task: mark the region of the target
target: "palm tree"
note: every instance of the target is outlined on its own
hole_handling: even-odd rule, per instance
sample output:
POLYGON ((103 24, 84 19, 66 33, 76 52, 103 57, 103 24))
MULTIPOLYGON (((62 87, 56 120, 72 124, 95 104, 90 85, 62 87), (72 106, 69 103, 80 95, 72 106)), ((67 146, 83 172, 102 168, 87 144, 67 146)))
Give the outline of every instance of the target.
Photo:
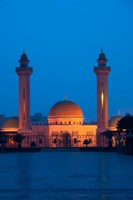
POLYGON ((22 140, 26 137, 24 136, 19 133, 17 134, 13 137, 14 142, 18 143, 18 149, 21 149, 21 144, 22 140))

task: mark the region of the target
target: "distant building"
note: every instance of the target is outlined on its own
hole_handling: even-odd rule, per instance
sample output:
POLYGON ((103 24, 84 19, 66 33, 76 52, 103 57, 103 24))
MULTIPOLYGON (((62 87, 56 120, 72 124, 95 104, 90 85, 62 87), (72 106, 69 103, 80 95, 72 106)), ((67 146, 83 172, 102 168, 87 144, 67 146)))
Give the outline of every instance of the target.
POLYGON ((30 76, 32 72, 32 68, 28 66, 29 61, 27 56, 24 52, 21 56, 20 61, 20 66, 16 68, 16 72, 19 78, 19 117, 13 117, 6 120, 4 116, 0 115, 0 120, 1 132, 11 134, 20 133, 26 136, 22 143, 23 147, 30 147, 31 142, 35 142, 37 146, 42 147, 81 147, 86 145, 88 140, 88 146, 107 146, 107 141, 105 137, 101 137, 100 133, 108 129, 115 130, 117 122, 121 116, 113 117, 108 121, 108 75, 112 69, 106 65, 107 60, 104 53, 101 52, 97 61, 99 66, 94 67, 94 71, 97 77, 97 122, 84 123, 84 116, 81 108, 74 102, 66 99, 66 98, 62 101, 56 102, 50 109, 47 117, 43 117, 41 113, 36 113, 32 116, 30 116, 30 76))
POLYGON ((46 124, 44 125, 48 124, 48 121, 46 116, 42 116, 42 113, 35 113, 34 115, 30 116, 31 127, 33 125, 43 125, 46 124))

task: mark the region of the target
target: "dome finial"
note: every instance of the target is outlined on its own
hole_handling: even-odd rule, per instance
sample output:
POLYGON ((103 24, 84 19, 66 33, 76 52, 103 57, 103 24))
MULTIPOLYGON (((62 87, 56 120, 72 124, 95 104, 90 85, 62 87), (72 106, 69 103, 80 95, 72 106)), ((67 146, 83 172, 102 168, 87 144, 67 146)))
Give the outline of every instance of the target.
POLYGON ((25 48, 23 48, 23 54, 25 54, 25 48))
POLYGON ((103 47, 101 47, 101 53, 103 53, 103 47))

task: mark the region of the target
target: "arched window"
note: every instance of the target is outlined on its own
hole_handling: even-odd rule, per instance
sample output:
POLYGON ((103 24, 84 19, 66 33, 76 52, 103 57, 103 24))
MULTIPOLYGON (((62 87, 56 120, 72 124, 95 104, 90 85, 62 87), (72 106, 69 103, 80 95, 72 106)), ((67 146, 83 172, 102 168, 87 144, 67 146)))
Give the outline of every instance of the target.
POLYGON ((39 138, 39 144, 42 144, 43 143, 41 138, 40 140, 39 138))
POLYGON ((75 139, 74 137, 74 144, 76 144, 78 142, 76 137, 75 139))

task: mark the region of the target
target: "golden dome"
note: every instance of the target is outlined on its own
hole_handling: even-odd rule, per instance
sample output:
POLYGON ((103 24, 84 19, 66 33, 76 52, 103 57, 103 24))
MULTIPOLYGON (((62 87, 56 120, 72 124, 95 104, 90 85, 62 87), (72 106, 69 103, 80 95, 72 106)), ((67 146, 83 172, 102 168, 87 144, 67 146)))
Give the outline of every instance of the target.
POLYGON ((52 107, 49 112, 48 117, 76 117, 83 118, 83 114, 81 108, 75 103, 71 101, 65 100, 63 101, 62 101, 55 103, 52 107))
POLYGON ((12 118, 8 118, 4 123, 2 127, 3 128, 18 128, 19 126, 19 118, 17 117, 10 117, 12 118))
POLYGON ((111 117, 111 119, 109 121, 109 127, 113 127, 116 128, 117 126, 118 121, 123 117, 121 116, 115 116, 111 117))
POLYGON ((16 132, 18 130, 19 126, 19 118, 17 117, 13 117, 6 119, 1 128, 1 131, 6 132, 16 132))

